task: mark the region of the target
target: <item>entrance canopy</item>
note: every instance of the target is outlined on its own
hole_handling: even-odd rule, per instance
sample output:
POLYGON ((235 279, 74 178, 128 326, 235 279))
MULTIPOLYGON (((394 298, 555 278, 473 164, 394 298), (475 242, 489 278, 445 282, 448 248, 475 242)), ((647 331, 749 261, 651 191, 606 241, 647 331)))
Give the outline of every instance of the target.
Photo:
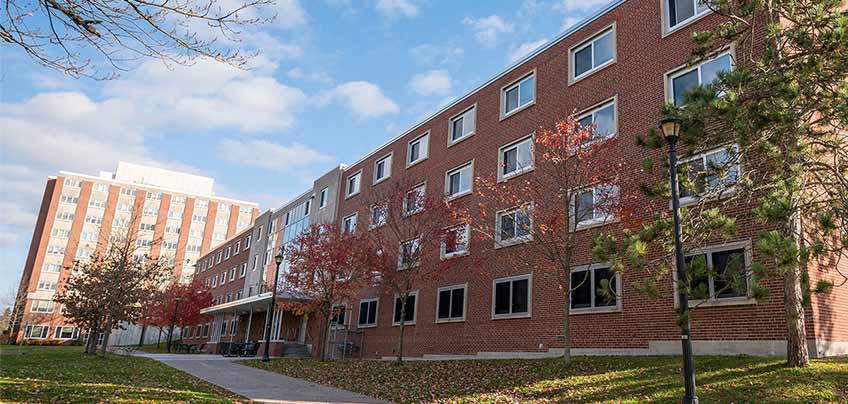
MULTIPOLYGON (((204 308, 200 310, 200 314, 238 314, 248 312, 261 312, 266 310, 270 301, 271 296, 271 292, 267 292, 241 299, 204 308)), ((288 292, 277 293, 276 300, 281 301, 302 300, 302 298, 288 292)))

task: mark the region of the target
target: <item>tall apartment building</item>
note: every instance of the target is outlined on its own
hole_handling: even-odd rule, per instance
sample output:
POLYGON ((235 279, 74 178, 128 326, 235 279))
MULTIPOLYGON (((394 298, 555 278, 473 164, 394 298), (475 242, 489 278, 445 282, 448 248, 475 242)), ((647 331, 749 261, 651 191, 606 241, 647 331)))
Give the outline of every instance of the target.
POLYGON ((139 255, 167 258, 174 266, 174 274, 177 279, 189 279, 192 275, 198 258, 238 232, 250 227, 259 210, 256 203, 214 196, 212 178, 119 161, 116 172, 102 172, 97 176, 61 171, 57 176, 48 178, 19 289, 19 296, 15 311, 18 321, 13 332, 23 331, 17 338, 34 339, 67 340, 75 337, 79 331, 62 316, 61 307, 52 300, 55 293, 63 287, 76 260, 88 257, 98 249, 106 249, 106 244, 97 241, 107 240, 114 234, 133 235, 136 240, 139 255))

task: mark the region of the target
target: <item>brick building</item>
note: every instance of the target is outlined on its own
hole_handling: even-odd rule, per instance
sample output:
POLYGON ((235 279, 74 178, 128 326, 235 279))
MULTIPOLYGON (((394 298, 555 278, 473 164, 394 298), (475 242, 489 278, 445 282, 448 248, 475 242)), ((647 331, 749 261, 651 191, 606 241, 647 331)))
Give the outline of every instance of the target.
MULTIPOLYGON (((84 259, 99 249, 105 249, 110 236, 122 231, 137 240, 138 254, 166 258, 174 265, 174 274, 177 279, 188 279, 193 275, 195 262, 203 254, 249 226, 258 213, 258 204, 214 196, 212 178, 122 162, 119 162, 116 172, 102 172, 99 177, 62 171, 57 176, 48 178, 19 289, 15 313, 17 321, 13 330, 18 338, 38 340, 70 340, 80 332, 61 315, 61 307, 52 301, 53 295, 65 285, 75 260, 84 259)), ((116 332, 112 343, 135 343, 128 337, 138 330, 132 329, 116 332)))

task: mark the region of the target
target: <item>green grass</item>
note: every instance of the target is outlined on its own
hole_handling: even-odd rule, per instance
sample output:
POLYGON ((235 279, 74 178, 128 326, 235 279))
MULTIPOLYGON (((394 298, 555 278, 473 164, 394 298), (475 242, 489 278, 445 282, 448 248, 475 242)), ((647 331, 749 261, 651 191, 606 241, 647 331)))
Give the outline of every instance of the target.
POLYGON ((18 354, 17 346, 1 346, 0 351, 0 402, 168 402, 206 402, 223 403, 238 402, 240 397, 173 368, 147 358, 121 356, 108 354, 106 358, 83 355, 81 347, 25 346, 21 348, 23 354, 18 354))
MULTIPOLYGON (((389 362, 375 361, 348 361, 322 362, 314 360, 277 359, 267 364, 257 361, 246 361, 249 365, 395 402, 592 402, 626 403, 678 402, 683 395, 680 357, 577 357, 570 368, 563 367, 558 359, 409 362, 399 367, 389 362)), ((814 360, 808 369, 787 369, 782 359, 744 356, 696 357, 698 392, 701 403, 848 403, 848 358, 814 360)))

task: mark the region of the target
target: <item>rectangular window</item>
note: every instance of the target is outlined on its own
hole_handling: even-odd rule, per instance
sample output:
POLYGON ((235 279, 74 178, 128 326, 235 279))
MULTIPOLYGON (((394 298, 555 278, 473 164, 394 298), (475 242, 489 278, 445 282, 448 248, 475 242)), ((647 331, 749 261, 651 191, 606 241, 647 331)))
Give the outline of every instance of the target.
POLYGON ((53 281, 39 281, 37 286, 37 290, 42 291, 55 291, 57 287, 57 283, 53 281))
POLYGON ((60 273, 62 268, 60 264, 46 263, 45 263, 42 268, 42 272, 47 273, 60 273))
POLYGON ((420 241, 418 238, 401 242, 399 250, 398 265, 398 270, 403 270, 417 265, 419 261, 420 251, 420 241))
POLYGON ((209 203, 209 201, 207 200, 203 200, 199 199, 195 201, 195 207, 200 208, 207 208, 209 203))
POLYGON ((222 261, 222 251, 219 251, 216 258, 216 263, 221 263, 222 261))
POLYGON ((447 172, 445 176, 445 192, 448 196, 450 200, 456 198, 472 193, 473 169, 473 161, 467 163, 462 166, 447 172))
POLYGON ((64 184, 65 186, 73 188, 80 188, 82 184, 82 180, 70 178, 66 178, 64 184))
POLYGON ((501 114, 503 118, 531 104, 535 101, 535 72, 504 88, 501 95, 502 101, 502 109, 501 114))
POLYGON ((93 184, 93 190, 94 192, 98 192, 105 193, 109 191, 109 186, 108 184, 100 183, 97 183, 93 184))
POLYGON ((572 230, 592 226, 609 223, 615 220, 615 209, 618 204, 619 189, 617 185, 605 184, 572 193, 570 203, 570 210, 571 226, 572 230))
POLYGON ((235 242, 233 246, 233 255, 237 255, 238 254, 240 250, 240 247, 241 241, 239 240, 235 242))
POLYGON ((330 322, 330 328, 344 328, 346 325, 346 306, 342 305, 333 305, 332 310, 330 322))
POLYGON ((226 281, 227 276, 226 272, 222 272, 220 275, 220 282, 218 282, 222 285, 227 282, 226 281))
POLYGON ((236 276, 236 267, 233 267, 230 271, 230 279, 229 279, 231 282, 235 280, 236 276))
POLYGON ((101 209, 106 207, 106 200, 92 199, 89 202, 89 207, 94 208, 101 208, 101 209))
POLYGON ((527 241, 532 240, 532 216, 530 207, 516 208, 499 212, 497 214, 496 221, 496 245, 510 245, 527 241))
POLYGON ((45 300, 33 299, 31 307, 31 312, 36 313, 53 313, 55 304, 53 300, 45 300))
POLYGON ((377 297, 372 299, 365 299, 360 301, 359 310, 359 316, 357 324, 359 328, 374 327, 377 325, 378 301, 377 297))
POLYGON ((327 203, 328 195, 328 188, 326 187, 320 191, 319 204, 319 209, 325 207, 327 203))
POLYGON ((728 192, 734 187, 741 175, 741 167, 738 154, 738 148, 735 144, 728 147, 712 150, 683 160, 678 163, 679 191, 682 204, 694 202, 700 197, 728 192))
POLYGON ((476 125, 475 123, 476 119, 476 106, 473 106, 450 119, 449 138, 449 146, 474 134, 476 125))
POLYGON ((43 339, 47 338, 49 330, 49 325, 28 325, 26 328, 24 337, 30 339, 43 339))
POLYGON ((437 315, 436 322, 450 322, 465 321, 466 286, 464 285, 454 286, 439 288, 437 292, 437 315))
POLYGON ((493 319, 515 317, 530 317, 530 311, 532 283, 532 278, 530 274, 493 280, 493 319))
POLYGON ((468 252, 468 247, 470 236, 470 226, 466 224, 453 227, 446 230, 441 245, 441 257, 445 259, 457 256, 466 255, 468 252))
POLYGON ((362 173, 360 169, 360 171, 348 177, 346 183, 346 198, 357 194, 360 192, 361 181, 361 177, 362 173))
POLYGON ((705 1, 697 0, 664 0, 664 5, 666 10, 667 26, 668 31, 672 30, 684 24, 694 20, 710 11, 709 7, 705 1))
POLYGON ((616 105, 615 98, 578 116, 578 122, 582 128, 590 128, 591 133, 589 137, 583 140, 583 144, 589 144, 593 142, 614 137, 617 132, 616 105))
POLYGON ((355 214, 348 216, 343 219, 343 232, 346 233, 351 233, 355 232, 356 228, 357 218, 358 214, 355 213, 355 214))
POLYGON ((58 212, 56 218, 56 220, 63 221, 73 221, 75 216, 75 214, 71 212, 58 212))
POLYGON ((59 339, 74 339, 75 335, 76 328, 72 326, 57 326, 55 331, 54 338, 59 339))
POLYGON ((528 171, 533 170, 534 161, 534 157, 533 153, 534 149, 533 136, 529 136, 515 142, 500 148, 499 153, 499 165, 501 168, 498 173, 498 180, 504 180, 528 171))
POLYGON ((61 229, 55 228, 51 233, 52 237, 63 239, 65 239, 69 238, 70 233, 70 229, 61 229))
POLYGON ((390 177, 391 173, 392 153, 375 162, 374 168, 373 179, 373 184, 378 183, 390 177))
POLYGON ((598 34, 570 50, 571 80, 572 81, 582 78, 601 68, 614 62, 616 58, 616 42, 615 27, 613 26, 598 34))
POLYGON ((120 193, 121 195, 130 196, 135 196, 137 192, 135 189, 129 188, 121 188, 120 193))
POLYGON ((239 278, 241 278, 245 277, 246 273, 247 263, 242 263, 241 266, 239 276, 239 278))
POLYGON ((248 235, 245 239, 245 249, 249 248, 250 247, 252 235, 248 235))
POLYGON ((410 166, 428 158, 429 140, 429 130, 427 133, 409 142, 407 152, 407 166, 410 166))
POLYGON ((606 266, 585 266, 572 269, 570 276, 571 293, 570 298, 570 309, 577 311, 599 309, 605 310, 618 309, 620 292, 618 288, 619 282, 616 273, 606 266), (603 287, 604 283, 608 283, 608 290, 603 287), (603 290, 607 290, 610 294, 605 294, 603 290))
POLYGON ((385 224, 387 220, 388 214, 388 208, 386 204, 377 204, 372 206, 371 211, 371 227, 374 228, 379 227, 385 224))
POLYGON ((394 300, 393 319, 393 325, 400 325, 402 314, 403 311, 403 321, 405 325, 414 325, 416 321, 416 303, 418 292, 416 291, 409 293, 406 299, 405 310, 402 310, 402 301, 400 297, 396 296, 394 300))
POLYGON ((709 85, 717 80, 720 72, 729 72, 733 70, 732 58, 730 52, 726 52, 711 59, 702 62, 696 66, 683 69, 667 75, 667 83, 669 92, 667 101, 672 102, 677 106, 681 106, 685 104, 686 96, 690 90, 698 86, 704 86, 709 85))
POLYGON ((724 246, 719 248, 710 248, 696 254, 689 255, 685 257, 686 272, 690 278, 691 293, 690 300, 698 300, 719 301, 724 299, 747 300, 749 287, 748 271, 749 265, 749 255, 745 247, 724 246))
POLYGON ((224 259, 229 259, 231 255, 231 247, 229 246, 227 246, 225 250, 225 254, 224 259))
POLYGON ((426 195, 426 184, 422 183, 406 193, 403 203, 404 213, 406 215, 411 215, 421 211, 424 207, 424 203, 426 195))

